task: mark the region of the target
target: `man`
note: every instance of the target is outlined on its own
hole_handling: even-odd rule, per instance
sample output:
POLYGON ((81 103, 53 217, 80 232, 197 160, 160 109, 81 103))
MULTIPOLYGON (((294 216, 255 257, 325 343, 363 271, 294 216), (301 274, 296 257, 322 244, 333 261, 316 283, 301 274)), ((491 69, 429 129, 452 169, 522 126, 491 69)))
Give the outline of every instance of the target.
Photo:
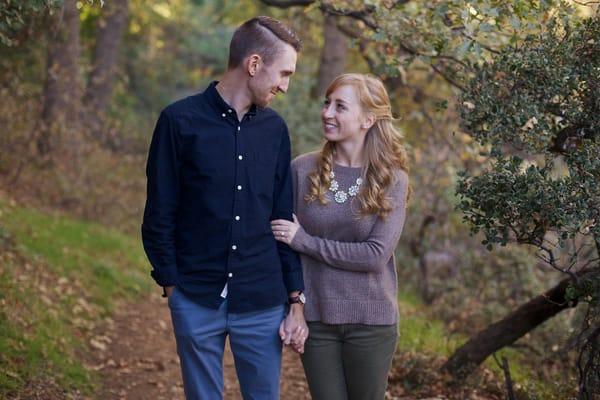
POLYGON ((170 308, 182 370, 185 394, 188 399, 217 399, 222 397, 223 387, 222 361, 225 339, 228 334, 244 399, 278 399, 282 341, 301 353, 308 332, 303 315, 303 281, 299 258, 288 246, 274 239, 270 226, 270 220, 281 218, 292 220, 293 199, 290 166, 290 142, 287 127, 283 119, 267 107, 276 95, 287 91, 301 44, 295 33, 278 21, 268 17, 257 17, 246 22, 237 29, 231 41, 228 70, 219 82, 213 82, 203 93, 175 102, 162 111, 154 132, 147 165, 147 199, 142 228, 143 245, 153 267, 152 276, 164 289, 170 308), (289 312, 285 317, 285 303, 290 303, 289 312))

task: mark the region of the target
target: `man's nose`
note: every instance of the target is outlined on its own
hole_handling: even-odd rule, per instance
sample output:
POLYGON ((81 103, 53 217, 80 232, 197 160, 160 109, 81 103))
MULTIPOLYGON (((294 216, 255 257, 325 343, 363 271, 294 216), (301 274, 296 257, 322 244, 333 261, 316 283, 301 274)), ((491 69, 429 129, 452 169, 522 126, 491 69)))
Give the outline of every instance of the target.
POLYGON ((287 79, 282 80, 278 86, 278 90, 283 93, 286 93, 288 89, 289 85, 289 78, 285 78, 287 79))

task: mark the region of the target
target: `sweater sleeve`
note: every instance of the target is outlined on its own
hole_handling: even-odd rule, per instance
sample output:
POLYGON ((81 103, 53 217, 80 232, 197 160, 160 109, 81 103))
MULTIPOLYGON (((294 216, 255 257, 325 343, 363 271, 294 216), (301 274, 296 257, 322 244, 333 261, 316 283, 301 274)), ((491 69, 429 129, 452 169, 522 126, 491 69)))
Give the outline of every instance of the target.
POLYGON ((388 194, 392 199, 394 206, 392 210, 385 219, 378 217, 367 239, 360 242, 347 242, 337 241, 310 235, 301 227, 297 231, 290 246, 295 250, 314 258, 335 268, 358 272, 381 272, 392 256, 402 231, 406 214, 406 202, 408 191, 408 175, 401 170, 395 183, 390 187, 388 194))

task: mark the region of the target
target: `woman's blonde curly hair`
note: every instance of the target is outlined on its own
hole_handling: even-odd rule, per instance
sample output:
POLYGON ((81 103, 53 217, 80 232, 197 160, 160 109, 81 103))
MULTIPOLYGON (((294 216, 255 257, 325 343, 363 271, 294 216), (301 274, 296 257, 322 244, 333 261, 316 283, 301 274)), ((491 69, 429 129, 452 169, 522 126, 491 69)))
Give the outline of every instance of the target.
MULTIPOLYGON (((409 167, 405 148, 402 144, 402 135, 393 124, 395 120, 392 115, 390 102, 388 94, 381 80, 371 75, 351 73, 338 76, 329 86, 326 91, 326 98, 339 87, 349 85, 355 88, 361 106, 364 113, 372 113, 375 118, 375 124, 367 132, 364 145, 365 161, 362 173, 364 182, 356 198, 359 203, 361 215, 373 214, 384 217, 392 211, 392 205, 386 195, 386 190, 394 181, 395 170, 400 169, 408 173, 409 167)), ((316 169, 309 174, 310 188, 304 199, 308 202, 319 200, 321 204, 327 204, 326 193, 329 189, 332 180, 331 176, 335 146, 334 142, 326 141, 321 150, 316 169)))

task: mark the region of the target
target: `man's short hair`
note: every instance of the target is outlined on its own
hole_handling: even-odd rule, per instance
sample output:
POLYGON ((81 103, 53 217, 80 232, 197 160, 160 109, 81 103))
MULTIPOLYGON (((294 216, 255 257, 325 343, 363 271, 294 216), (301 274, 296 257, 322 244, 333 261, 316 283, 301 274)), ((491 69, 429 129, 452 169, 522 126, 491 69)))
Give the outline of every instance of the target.
POLYGON ((245 22, 235 31, 230 44, 228 67, 230 69, 238 67, 246 57, 252 54, 259 54, 265 64, 270 65, 276 56, 281 50, 281 42, 289 44, 298 52, 302 46, 302 42, 293 30, 279 21, 273 18, 265 16, 258 16, 245 22))

